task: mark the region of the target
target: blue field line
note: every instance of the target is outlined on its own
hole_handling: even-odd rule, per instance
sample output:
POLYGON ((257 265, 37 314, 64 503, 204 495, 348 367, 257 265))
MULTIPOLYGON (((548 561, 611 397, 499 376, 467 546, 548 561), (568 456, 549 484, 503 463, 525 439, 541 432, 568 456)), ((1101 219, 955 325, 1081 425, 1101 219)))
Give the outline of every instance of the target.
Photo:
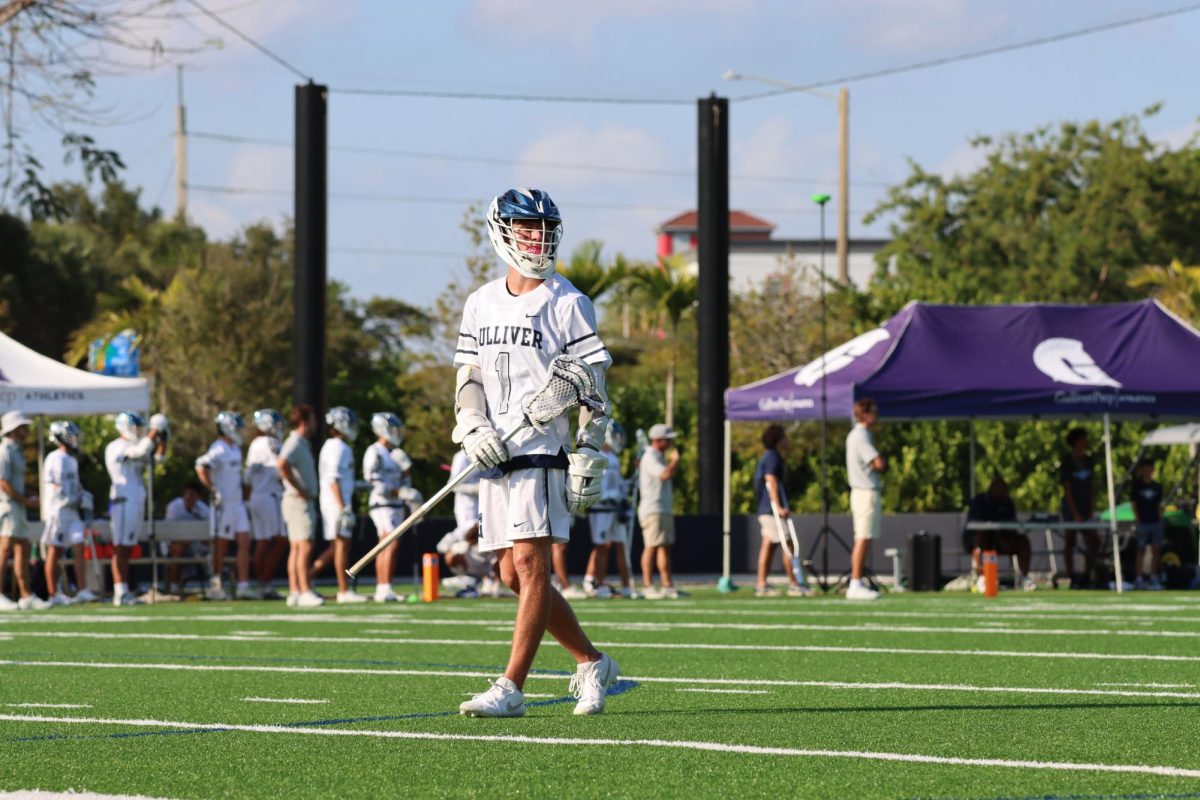
MULTIPOLYGON (((230 732, 229 728, 217 727, 198 730, 188 729, 169 729, 106 734, 72 735, 56 734, 26 737, 13 737, 4 741, 19 743, 74 740, 109 740, 161 736, 168 736, 230 732)), ((460 715, 457 710, 421 712, 399 715, 381 715, 353 718, 343 718, 293 722, 267 723, 282 727, 294 727, 298 728, 343 725, 371 722, 394 721, 453 717, 460 715)), ((639 682, 620 678, 609 690, 607 696, 612 697, 623 695, 639 687, 639 682)), ((526 707, 544 707, 558 705, 576 701, 572 694, 560 697, 527 702, 526 707)), ((476 665, 458 665, 473 668, 480 668, 476 665)))

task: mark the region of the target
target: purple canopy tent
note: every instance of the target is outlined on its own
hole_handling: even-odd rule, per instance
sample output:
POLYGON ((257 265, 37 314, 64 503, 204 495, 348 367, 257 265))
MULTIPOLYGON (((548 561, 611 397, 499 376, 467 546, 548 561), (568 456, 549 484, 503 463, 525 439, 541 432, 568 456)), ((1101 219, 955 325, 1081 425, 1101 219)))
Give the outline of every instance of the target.
POLYGON ((823 375, 830 416, 849 418, 856 398, 875 398, 883 416, 890 419, 1073 418, 1095 415, 1103 417, 1110 508, 1114 507, 1110 420, 1112 416, 1144 418, 1193 418, 1200 415, 1200 358, 1200 333, 1153 300, 1134 303, 1090 306, 1042 305, 953 306, 911 303, 880 327, 847 342, 808 364, 726 392, 727 476, 729 464, 728 438, 730 421, 819 420, 823 375))

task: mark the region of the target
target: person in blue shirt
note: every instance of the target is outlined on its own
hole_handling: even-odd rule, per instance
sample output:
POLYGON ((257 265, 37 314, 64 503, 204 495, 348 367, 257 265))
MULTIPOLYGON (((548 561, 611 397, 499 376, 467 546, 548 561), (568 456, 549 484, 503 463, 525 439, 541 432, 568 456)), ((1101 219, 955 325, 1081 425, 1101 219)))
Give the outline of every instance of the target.
POLYGON ((1136 589, 1159 590, 1163 588, 1159 577, 1161 551, 1165 534, 1165 526, 1162 513, 1163 489, 1162 484, 1154 480, 1155 463, 1150 459, 1144 458, 1138 462, 1131 490, 1131 504, 1137 524, 1136 589), (1152 561, 1148 575, 1145 570, 1146 553, 1148 549, 1152 561))
MULTIPOLYGON (((1014 586, 1027 591, 1033 591, 1037 586, 1029 577, 1031 549, 1028 537, 1015 529, 987 530, 974 531, 964 530, 964 548, 972 551, 972 563, 979 582, 979 590, 983 592, 982 561, 982 551, 994 551, 1001 555, 1016 555, 1019 574, 1015 575, 1014 586)), ((988 490, 977 495, 972 499, 968 513, 968 522, 1013 522, 1017 520, 1017 512, 1007 484, 1003 477, 995 475, 989 485, 988 490)))
MULTIPOLYGON (((758 564, 756 596, 769 596, 776 593, 766 584, 774 554, 780 543, 780 535, 787 535, 780 530, 780 524, 785 525, 790 514, 785 487, 785 465, 782 453, 787 451, 788 442, 784 429, 779 424, 772 424, 765 429, 761 438, 764 452, 757 465, 754 478, 754 485, 757 514, 760 526, 761 542, 758 564), (778 513, 779 523, 775 521, 778 513)), ((802 596, 806 593, 799 585, 789 559, 781 558, 789 583, 788 596, 802 596)))
MULTIPOLYGON (((1093 519, 1095 496, 1094 490, 1095 468, 1094 460, 1088 452, 1089 438, 1085 428, 1073 428, 1068 434, 1066 439, 1069 450, 1060 465, 1060 481, 1063 489, 1062 518, 1065 522, 1089 522, 1093 519)), ((1086 577, 1082 588, 1097 582, 1096 568, 1100 544, 1098 532, 1094 529, 1064 530, 1064 567, 1066 576, 1072 578, 1072 588, 1076 586, 1074 580, 1074 552, 1077 539, 1081 534, 1085 544, 1085 569, 1086 577)))

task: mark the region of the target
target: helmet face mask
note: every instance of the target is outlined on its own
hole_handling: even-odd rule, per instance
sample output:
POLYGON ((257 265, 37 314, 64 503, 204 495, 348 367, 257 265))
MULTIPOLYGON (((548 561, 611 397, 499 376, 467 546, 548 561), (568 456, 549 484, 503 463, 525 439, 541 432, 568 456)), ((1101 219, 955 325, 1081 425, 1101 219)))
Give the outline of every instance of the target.
POLYGON ((242 433, 245 426, 243 418, 239 414, 229 411, 222 411, 216 416, 215 421, 218 434, 227 437, 236 445, 241 446, 243 438, 242 433))
POLYGON ((117 431, 121 438, 130 441, 136 441, 141 439, 145 435, 146 429, 146 422, 141 416, 135 412, 123 412, 118 414, 115 420, 115 426, 117 431))
POLYGON ((332 407, 326 414, 325 419, 326 424, 349 442, 353 442, 357 435, 358 429, 358 415, 352 410, 344 406, 332 407))
POLYGON ((373 415, 371 421, 372 432, 378 437, 386 440, 391 447, 400 447, 404 437, 404 424, 397 415, 389 412, 380 412, 373 415))
POLYGON ((285 431, 285 421, 281 413, 273 409, 260 409, 253 412, 252 420, 254 427, 262 433, 278 438, 282 438, 285 431))
POLYGON ((487 213, 487 224, 490 241, 501 259, 524 276, 535 279, 547 279, 556 269, 558 248, 561 240, 563 229, 561 216, 557 207, 546 192, 535 189, 513 189, 493 199, 487 213))
POLYGON ((59 420, 51 423, 49 430, 49 440, 57 446, 64 446, 73 452, 78 451, 81 444, 81 432, 79 428, 74 422, 67 420, 59 420))

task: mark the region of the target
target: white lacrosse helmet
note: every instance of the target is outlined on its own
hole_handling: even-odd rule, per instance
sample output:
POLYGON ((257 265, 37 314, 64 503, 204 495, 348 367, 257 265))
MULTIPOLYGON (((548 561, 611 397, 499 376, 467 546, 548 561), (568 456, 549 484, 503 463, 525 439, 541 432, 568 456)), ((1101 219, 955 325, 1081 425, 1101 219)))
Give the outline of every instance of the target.
POLYGON ((67 420, 58 420, 51 423, 49 427, 49 441, 56 446, 65 446, 74 452, 79 449, 81 441, 81 432, 78 426, 74 422, 67 420))
POLYGON ((615 420, 610 418, 605 431, 605 442, 615 453, 619 453, 623 450, 626 440, 626 436, 623 426, 615 420))
POLYGON ((146 428, 146 423, 142 416, 134 412, 122 412, 115 417, 115 426, 117 431, 121 438, 131 441, 136 441, 140 439, 144 436, 146 428))
POLYGON ((244 421, 240 414, 229 411, 223 411, 218 413, 215 419, 216 428, 219 435, 226 436, 230 438, 234 444, 239 445, 242 443, 242 433, 245 427, 244 421))
POLYGON ((500 259, 526 277, 540 279, 548 278, 556 269, 556 257, 562 234, 562 220, 559 210, 547 193, 539 189, 516 188, 494 198, 489 207, 486 220, 490 240, 500 259), (513 225, 518 219, 522 224, 513 225))
POLYGON ((384 439, 393 447, 399 447, 404 437, 404 423, 397 415, 389 412, 378 412, 373 415, 371 421, 371 429, 376 436, 384 439))
POLYGON ((339 433, 348 441, 352 441, 356 438, 358 430, 358 415, 352 410, 342 405, 328 410, 325 417, 326 424, 339 433))
POLYGON ((282 438, 285 428, 285 420, 281 413, 273 409, 261 409, 254 411, 252 417, 252 422, 255 428, 264 434, 282 438))

